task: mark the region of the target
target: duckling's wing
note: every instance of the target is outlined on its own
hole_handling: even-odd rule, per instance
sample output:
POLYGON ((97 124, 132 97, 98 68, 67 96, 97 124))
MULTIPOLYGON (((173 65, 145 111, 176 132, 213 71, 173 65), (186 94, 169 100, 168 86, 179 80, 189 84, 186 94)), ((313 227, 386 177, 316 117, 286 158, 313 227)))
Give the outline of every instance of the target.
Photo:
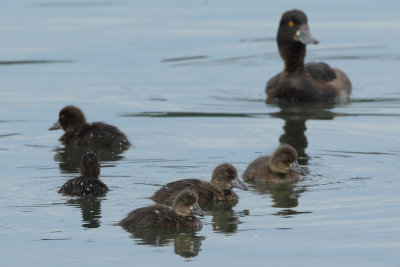
POLYGON ((336 75, 332 68, 327 64, 322 62, 310 62, 312 63, 308 63, 305 65, 307 72, 311 75, 313 79, 325 82, 328 82, 333 80, 336 79, 336 75))
POLYGON ((79 132, 79 137, 82 143, 81 145, 97 146, 106 147, 116 147, 129 146, 130 143, 124 133, 123 133, 115 126, 100 122, 95 122, 88 125, 79 132))
POLYGON ((160 189, 151 197, 154 201, 164 203, 170 203, 174 200, 178 193, 187 188, 197 193, 200 201, 211 201, 215 199, 214 194, 215 196, 215 191, 209 183, 205 181, 198 179, 184 179, 172 182, 167 184, 160 189))

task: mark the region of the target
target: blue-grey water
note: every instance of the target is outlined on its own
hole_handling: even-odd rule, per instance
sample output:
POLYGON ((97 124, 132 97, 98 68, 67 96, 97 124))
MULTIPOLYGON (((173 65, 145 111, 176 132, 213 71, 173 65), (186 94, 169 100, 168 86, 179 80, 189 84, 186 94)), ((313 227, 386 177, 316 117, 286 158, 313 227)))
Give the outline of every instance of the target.
POLYGON ((93 1, 2 0, 0 7, 0 265, 51 266, 124 265, 153 266, 251 264, 279 266, 400 266, 400 181, 399 177, 400 133, 400 1, 259 1, 186 1, 93 1), (198 233, 160 231, 129 233, 114 224, 135 208, 153 204, 149 197, 163 184, 174 180, 193 177, 208 180, 214 167, 225 161, 233 163, 241 175, 249 163, 258 156, 271 153, 281 142, 293 143, 301 155, 300 162, 308 173, 297 183, 288 185, 250 187, 249 191, 236 190, 241 199, 236 206, 222 205, 210 208, 203 220, 203 229, 198 233), (352 102, 341 105, 297 105, 281 106, 265 104, 264 88, 267 80, 283 68, 275 42, 277 28, 282 12, 298 7, 307 13, 311 31, 321 44, 308 47, 307 61, 324 61, 347 72, 353 84, 352 102), (122 153, 111 151, 96 151, 101 157, 101 179, 112 189, 105 197, 90 199, 63 197, 56 191, 68 179, 78 176, 80 155, 87 150, 62 145, 58 140, 63 132, 46 130, 57 120, 59 110, 68 103, 81 107, 89 121, 104 121, 117 126, 127 134, 134 146, 122 153))

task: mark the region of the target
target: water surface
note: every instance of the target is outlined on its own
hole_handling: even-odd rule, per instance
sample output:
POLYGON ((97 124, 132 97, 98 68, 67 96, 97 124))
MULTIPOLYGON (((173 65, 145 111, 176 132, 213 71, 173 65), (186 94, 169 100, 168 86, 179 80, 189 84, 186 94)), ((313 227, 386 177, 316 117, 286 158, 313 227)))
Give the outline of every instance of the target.
POLYGON ((396 266, 400 264, 399 166, 400 140, 399 42, 400 38, 399 2, 391 1, 384 3, 369 1, 303 1, 302 5, 294 1, 155 1, 7 1, 0 2, 0 111, 0 149, 1 265, 125 265, 129 264, 173 266, 181 264, 204 265, 230 263, 235 266, 246 264, 333 266, 343 265, 396 266), (290 143, 299 151, 300 161, 307 173, 298 183, 289 185, 250 185, 250 191, 238 191, 241 200, 235 205, 219 205, 208 207, 201 232, 158 231, 129 233, 114 224, 135 208, 153 204, 149 197, 162 185, 177 179, 194 177, 208 180, 215 166, 226 161, 235 165, 241 175, 252 160, 261 155, 271 153, 281 142, 290 143), (307 61, 324 61, 345 71, 353 83, 352 101, 346 104, 286 105, 266 105, 264 89, 266 81, 283 68, 274 39, 281 13, 295 7, 303 9, 308 15, 312 33, 322 43, 308 48, 307 61), (105 121, 117 126, 128 135, 134 146, 125 151, 95 150, 101 159, 101 178, 112 190, 104 197, 85 200, 60 196, 56 191, 66 180, 78 175, 80 156, 87 148, 67 147, 58 142, 61 131, 46 131, 57 119, 59 110, 68 103, 81 107, 89 121, 105 121))

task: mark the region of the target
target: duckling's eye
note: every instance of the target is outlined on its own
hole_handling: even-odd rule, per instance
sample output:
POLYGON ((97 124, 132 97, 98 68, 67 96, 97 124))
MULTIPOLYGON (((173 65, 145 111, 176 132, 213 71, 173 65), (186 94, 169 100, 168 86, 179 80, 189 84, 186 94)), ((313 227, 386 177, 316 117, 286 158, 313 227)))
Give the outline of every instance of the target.
POLYGON ((294 22, 293 21, 289 21, 288 23, 289 27, 293 27, 294 26, 294 22))

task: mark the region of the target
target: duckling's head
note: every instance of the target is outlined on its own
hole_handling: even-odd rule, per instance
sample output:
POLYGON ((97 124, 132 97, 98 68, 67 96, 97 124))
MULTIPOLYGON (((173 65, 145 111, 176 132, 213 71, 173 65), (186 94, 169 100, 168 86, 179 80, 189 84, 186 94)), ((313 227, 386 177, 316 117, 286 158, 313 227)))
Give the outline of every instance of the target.
POLYGON ((304 174, 304 170, 300 167, 297 161, 298 159, 298 155, 296 150, 291 146, 287 144, 283 144, 277 148, 271 157, 270 162, 270 167, 273 172, 285 174, 289 173, 291 171, 295 172, 299 174, 304 174))
POLYGON ((222 192, 225 190, 230 190, 234 187, 244 190, 248 190, 247 186, 239 179, 236 168, 231 164, 229 163, 222 163, 214 169, 211 180, 211 184, 214 188, 220 192, 222 192))
POLYGON ((90 152, 85 153, 81 158, 80 168, 80 172, 81 176, 87 177, 90 178, 98 179, 98 178, 100 174, 100 165, 97 157, 95 153, 90 152))
POLYGON ((316 44, 320 43, 310 35, 309 28, 307 21, 307 17, 305 13, 301 10, 293 9, 295 10, 286 11, 282 16, 279 27, 277 37, 278 47, 281 48, 284 46, 297 43, 305 45, 312 43, 316 44))
POLYGON ((62 128, 65 132, 69 133, 73 133, 74 132, 85 124, 86 124, 86 119, 83 113, 80 109, 76 107, 71 105, 72 106, 67 106, 62 109, 59 113, 59 118, 57 122, 51 127, 50 126, 49 130, 54 130, 62 128))
POLYGON ((198 204, 198 194, 188 189, 184 189, 177 195, 174 201, 173 209, 175 213, 179 215, 184 217, 193 215, 197 215, 204 216, 205 214, 198 204))

